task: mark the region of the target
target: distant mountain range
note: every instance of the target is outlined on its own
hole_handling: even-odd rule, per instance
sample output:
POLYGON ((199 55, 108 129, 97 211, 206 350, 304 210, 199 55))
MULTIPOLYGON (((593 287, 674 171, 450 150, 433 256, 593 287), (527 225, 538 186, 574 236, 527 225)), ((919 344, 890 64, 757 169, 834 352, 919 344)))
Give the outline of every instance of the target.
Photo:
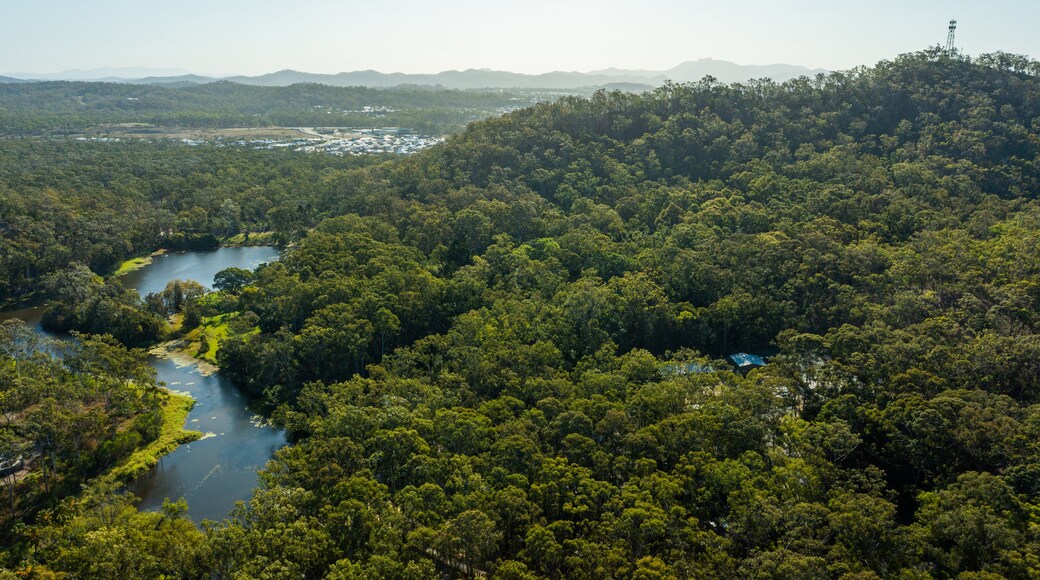
MULTIPOLYGON (((315 83, 334 86, 390 87, 404 85, 433 86, 456 89, 497 88, 542 89, 571 89, 604 86, 623 86, 633 88, 658 86, 668 80, 675 82, 696 82, 709 75, 724 83, 743 82, 751 79, 770 78, 776 81, 783 81, 802 76, 814 76, 828 71, 787 64, 757 65, 742 65, 727 61, 706 58, 694 61, 688 61, 665 71, 608 69, 586 73, 558 71, 533 75, 486 69, 451 70, 433 74, 384 73, 372 70, 325 74, 285 70, 257 76, 210 77, 192 74, 179 69, 120 68, 107 67, 89 70, 75 70, 43 75, 13 73, 19 80, 67 80, 117 82, 138 84, 185 83, 204 83, 222 80, 257 86, 284 86, 301 83, 315 83)), ((0 77, 1 82, 11 82, 16 79, 0 77)))
POLYGON ((129 67, 102 67, 90 69, 72 69, 54 73, 39 74, 33 73, 5 73, 10 77, 27 80, 103 81, 123 81, 148 77, 167 77, 191 74, 187 70, 176 68, 129 67))

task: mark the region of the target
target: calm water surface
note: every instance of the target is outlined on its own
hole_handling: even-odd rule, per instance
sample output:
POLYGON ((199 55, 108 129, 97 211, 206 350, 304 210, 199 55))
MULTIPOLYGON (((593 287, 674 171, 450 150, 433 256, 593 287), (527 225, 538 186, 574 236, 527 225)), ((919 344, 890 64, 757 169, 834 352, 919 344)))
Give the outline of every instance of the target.
POLYGON ((176 279, 191 279, 211 288, 215 274, 225 268, 234 267, 251 270, 264 263, 278 260, 279 256, 277 248, 269 247, 229 247, 208 251, 174 252, 154 256, 151 264, 135 271, 125 274, 121 279, 125 286, 137 290, 142 297, 150 293, 162 292, 168 282, 176 279))
POLYGON ((258 423, 259 418, 247 408, 248 400, 231 381, 219 374, 204 376, 192 366, 183 366, 172 360, 153 358, 153 364, 159 377, 170 389, 189 392, 197 402, 188 417, 187 428, 204 432, 206 438, 181 446, 163 458, 157 466, 129 486, 129 490, 142 499, 138 507, 148 510, 158 509, 166 498, 174 500, 183 496, 188 501, 189 513, 195 521, 224 519, 237 500, 247 500, 258 483, 257 472, 286 441, 283 432, 258 423))
MULTIPOLYGON (((173 500, 183 497, 189 502, 189 514, 195 521, 224 519, 238 500, 247 500, 258 483, 257 472, 286 441, 281 431, 262 424, 247 407, 248 399, 227 379, 218 373, 206 377, 193 366, 185 366, 171 360, 151 357, 150 362, 157 372, 157 378, 173 390, 187 392, 197 401, 187 420, 186 427, 206 433, 204 439, 182 446, 163 458, 156 467, 129 486, 129 490, 141 498, 140 509, 158 509, 166 498, 173 500)), ((215 273, 230 266, 248 269, 279 259, 278 249, 269 247, 241 247, 202 252, 176 252, 154 257, 153 263, 123 277, 124 284, 144 295, 162 290, 170 280, 191 279, 211 288, 215 273)), ((44 307, 25 307, 0 312, 0 320, 19 318, 39 330, 44 307)))
POLYGON ((15 319, 20 319, 28 326, 40 333, 52 337, 57 336, 43 330, 41 324, 42 316, 46 309, 44 306, 26 306, 7 309, 0 311, 0 322, 15 319))

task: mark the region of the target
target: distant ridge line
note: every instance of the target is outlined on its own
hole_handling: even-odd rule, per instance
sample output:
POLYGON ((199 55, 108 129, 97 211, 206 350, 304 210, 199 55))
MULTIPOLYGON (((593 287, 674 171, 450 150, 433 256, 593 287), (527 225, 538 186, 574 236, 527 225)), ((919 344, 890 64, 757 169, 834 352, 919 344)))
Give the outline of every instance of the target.
POLYGON ((302 72, 290 69, 254 76, 242 75, 219 77, 190 74, 148 74, 140 76, 118 76, 121 70, 146 71, 146 69, 120 69, 108 67, 97 70, 97 77, 91 77, 92 71, 77 70, 45 75, 18 74, 0 77, 0 83, 39 80, 60 80, 110 82, 135 84, 206 83, 224 80, 248 85, 265 86, 285 86, 302 83, 313 83, 334 86, 360 86, 386 88, 404 85, 435 86, 453 89, 499 88, 508 89, 571 89, 618 84, 633 84, 658 86, 669 80, 675 82, 696 82, 709 75, 724 83, 743 82, 753 79, 770 78, 779 82, 803 76, 811 77, 830 71, 789 64, 741 65, 728 61, 706 58, 684 62, 670 69, 662 71, 612 68, 589 72, 556 71, 539 74, 528 74, 485 69, 449 70, 431 74, 385 73, 373 70, 354 71, 331 74, 302 72))

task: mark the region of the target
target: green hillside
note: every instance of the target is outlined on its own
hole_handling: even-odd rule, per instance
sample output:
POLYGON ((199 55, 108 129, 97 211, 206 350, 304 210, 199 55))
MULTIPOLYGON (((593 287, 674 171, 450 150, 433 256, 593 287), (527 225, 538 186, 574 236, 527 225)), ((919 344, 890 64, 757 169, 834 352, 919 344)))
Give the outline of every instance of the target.
POLYGON ((157 514, 139 514, 119 501, 71 506, 22 532, 7 562, 98 578, 117 570, 125 576, 364 578, 1031 578, 1040 566, 1040 83, 1037 63, 1008 54, 951 60, 935 50, 829 76, 777 83, 669 85, 644 95, 609 93, 565 98, 473 124, 438 147, 386 164, 341 170, 313 189, 299 240, 281 261, 239 277, 206 302, 228 315, 228 334, 215 355, 223 371, 256 395, 294 440, 268 464, 254 498, 221 524, 192 529, 174 504, 157 514), (723 357, 742 352, 767 357, 761 369, 736 369, 723 357))

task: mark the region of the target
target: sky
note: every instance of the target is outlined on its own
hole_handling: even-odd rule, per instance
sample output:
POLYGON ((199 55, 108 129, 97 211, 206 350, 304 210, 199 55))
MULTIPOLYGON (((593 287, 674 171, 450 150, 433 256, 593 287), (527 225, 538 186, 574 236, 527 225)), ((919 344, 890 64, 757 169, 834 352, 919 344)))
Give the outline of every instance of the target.
POLYGON ((487 68, 534 74, 556 70, 590 71, 611 67, 665 70, 685 61, 708 57, 746 64, 786 63, 836 70, 865 65, 945 42, 948 20, 958 19, 958 45, 971 55, 1001 50, 1040 58, 1040 37, 1033 29, 1040 18, 1040 3, 1033 0, 854 0, 647 0, 623 2, 612 0, 362 0, 0 0, 0 73, 42 73, 105 67, 175 68, 201 74, 261 74, 289 68, 318 74, 371 69, 387 72, 428 73, 454 69, 487 68))

